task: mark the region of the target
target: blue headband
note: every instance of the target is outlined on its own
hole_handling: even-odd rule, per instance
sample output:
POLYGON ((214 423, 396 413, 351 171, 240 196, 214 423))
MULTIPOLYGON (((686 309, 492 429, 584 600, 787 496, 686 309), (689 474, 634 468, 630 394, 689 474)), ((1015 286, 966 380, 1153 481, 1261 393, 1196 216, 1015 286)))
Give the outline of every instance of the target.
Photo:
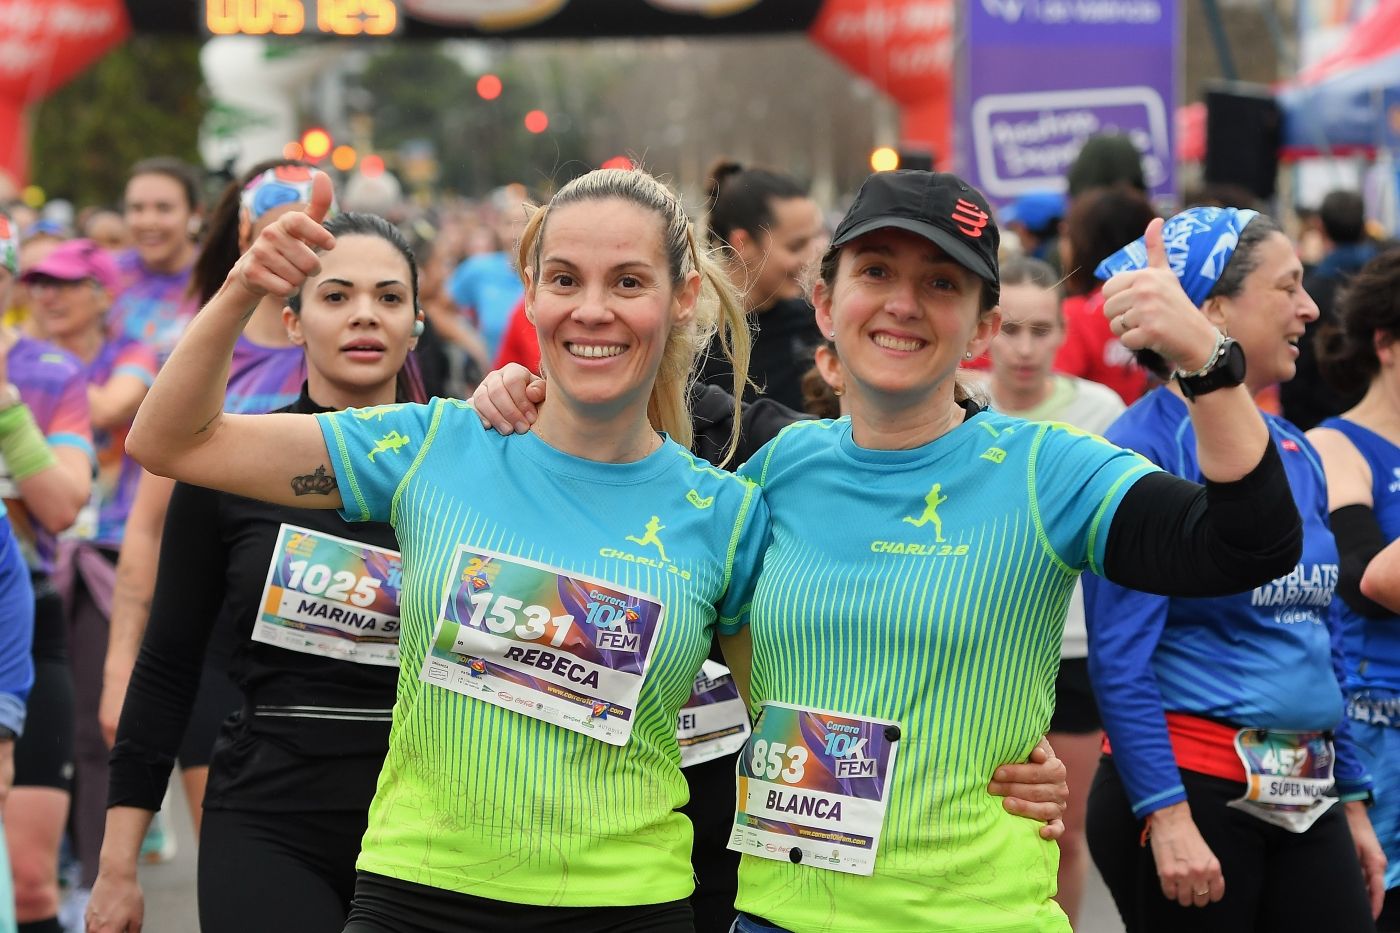
MULTIPOLYGON (((1213 207, 1195 207, 1177 214, 1166 221, 1162 233, 1169 266, 1194 304, 1201 306, 1214 288, 1238 245, 1240 235, 1248 223, 1258 216, 1258 211, 1213 207)), ((1097 277, 1105 280, 1118 273, 1145 268, 1148 264, 1145 240, 1139 238, 1104 260, 1094 272, 1097 277)))

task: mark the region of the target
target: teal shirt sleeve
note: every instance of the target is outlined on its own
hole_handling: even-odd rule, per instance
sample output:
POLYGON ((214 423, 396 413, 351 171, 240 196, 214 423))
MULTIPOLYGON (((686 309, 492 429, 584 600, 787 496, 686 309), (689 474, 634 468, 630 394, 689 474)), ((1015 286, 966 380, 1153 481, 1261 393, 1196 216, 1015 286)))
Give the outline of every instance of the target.
POLYGON ((1030 464, 1031 503, 1038 533, 1063 563, 1075 570, 1102 571, 1111 519, 1129 488, 1142 476, 1160 469, 1139 454, 1118 447, 1100 437, 1062 424, 1044 424, 1039 427, 1030 464))
POLYGON ((745 497, 729 543, 727 589, 718 609, 718 627, 721 634, 732 635, 748 625, 751 606, 756 585, 770 538, 769 512, 760 487, 752 483, 746 483, 745 497))
POLYGON ((325 441, 342 499, 341 516, 348 521, 389 522, 395 495, 430 443, 430 430, 441 416, 441 400, 436 400, 429 405, 397 404, 318 414, 317 419, 325 441))

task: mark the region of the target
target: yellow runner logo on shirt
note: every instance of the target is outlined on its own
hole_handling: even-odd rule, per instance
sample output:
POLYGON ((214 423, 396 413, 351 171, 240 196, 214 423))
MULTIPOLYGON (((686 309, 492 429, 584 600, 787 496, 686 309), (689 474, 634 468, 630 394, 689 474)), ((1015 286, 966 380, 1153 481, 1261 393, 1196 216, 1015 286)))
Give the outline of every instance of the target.
POLYGON ((648 522, 643 537, 627 536, 626 540, 633 542, 642 547, 654 545, 657 549, 663 562, 667 562, 666 552, 658 534, 665 526, 660 523, 659 516, 653 515, 648 522))
POLYGON ((942 530, 942 523, 937 513, 937 508, 947 501, 947 497, 941 495, 941 483, 934 483, 925 499, 925 507, 920 517, 916 519, 911 516, 904 517, 903 521, 920 528, 931 521, 935 527, 936 542, 945 542, 942 530))
POLYGON ((410 444, 410 438, 401 434, 397 431, 392 431, 379 439, 374 448, 369 451, 367 455, 368 460, 373 463, 377 454, 389 452, 397 454, 398 450, 410 444))
POLYGON ((942 520, 937 511, 950 498, 942 493, 941 483, 934 483, 923 499, 923 508, 915 514, 903 516, 902 522, 920 529, 931 523, 934 529, 935 542, 931 544, 919 541, 875 540, 870 543, 870 551, 876 554, 922 556, 966 556, 971 548, 966 544, 950 545, 944 535, 942 520))
POLYGON ((621 560, 665 570, 679 575, 684 579, 691 579, 691 572, 675 566, 669 559, 659 533, 666 528, 658 515, 652 515, 647 522, 641 535, 628 535, 624 539, 642 548, 655 547, 658 557, 646 556, 608 547, 600 548, 598 553, 601 557, 621 560))

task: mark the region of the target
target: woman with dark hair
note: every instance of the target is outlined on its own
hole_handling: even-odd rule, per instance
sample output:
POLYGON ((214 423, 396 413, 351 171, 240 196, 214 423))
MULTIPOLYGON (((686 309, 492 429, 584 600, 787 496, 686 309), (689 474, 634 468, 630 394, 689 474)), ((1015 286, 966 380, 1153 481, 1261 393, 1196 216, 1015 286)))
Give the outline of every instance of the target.
POLYGON ((115 256, 120 277, 108 319, 108 328, 113 337, 126 337, 149 346, 163 363, 199 306, 189 298, 187 288, 197 251, 196 238, 200 231, 203 196, 201 179, 187 163, 170 157, 155 157, 138 162, 131 171, 123 199, 124 217, 135 246, 115 256))
POLYGON ((1066 222, 1066 234, 1061 238, 1063 268, 1068 270, 1063 308, 1067 332, 1053 366, 1057 372, 1108 385, 1129 405, 1147 390, 1151 377, 1108 329, 1101 284, 1093 274, 1099 263, 1139 234, 1156 214, 1146 196, 1134 187, 1123 186, 1089 190, 1073 199, 1066 222))
POLYGON ((1328 483, 1328 509, 1341 557, 1337 587, 1350 667, 1346 688, 1349 727, 1376 784, 1370 818, 1387 856, 1386 908, 1377 925, 1382 931, 1400 930, 1400 615, 1367 597, 1363 580, 1377 555, 1400 536, 1400 297, 1400 250, 1390 250, 1364 265, 1342 294, 1337 310, 1341 328, 1324 337, 1320 360, 1324 374, 1339 391, 1350 394, 1365 392, 1358 404, 1340 416, 1328 418, 1307 434, 1321 457, 1328 483))
MULTIPOLYGON (((127 521, 116 573, 99 719, 109 744, 114 741, 119 714, 146 625, 167 507, 173 485, 162 478, 143 473, 127 521)), ((260 231, 290 210, 304 209, 315 170, 294 160, 279 159, 262 162, 224 189, 211 215, 206 244, 195 262, 188 286, 191 303, 198 308, 212 299, 232 267, 260 231)), ((275 410, 295 400, 306 376, 304 353, 290 342, 281 320, 283 301, 264 301, 250 319, 234 350, 225 405, 232 412, 275 410)), ((215 639, 209 650, 210 675, 203 678, 179 757, 185 794, 197 832, 202 814, 201 802, 213 745, 221 723, 241 702, 224 673, 235 646, 225 639, 215 639)))
MULTIPOLYGON (((748 169, 727 160, 713 167, 708 183, 707 241, 711 247, 723 250, 728 276, 741 295, 754 330, 750 385, 743 399, 751 401, 761 394, 797 411, 803 407, 801 380, 811 364, 813 351, 822 339, 805 296, 804 274, 815 257, 823 227, 820 211, 803 186, 788 176, 762 169, 748 169)), ((733 374, 713 348, 701 371, 701 381, 726 387, 733 374)))
MULTIPOLYGON (((1382 854, 1364 808, 1372 785, 1343 712, 1344 667, 1340 625, 1332 608, 1338 577, 1338 545, 1328 524, 1326 484, 1316 454, 1303 434, 1281 418, 1263 415, 1302 521, 1302 555, 1291 568, 1277 568, 1272 581, 1195 598, 1151 594, 1140 585, 1085 578, 1090 673, 1108 738, 1090 795, 1087 833, 1091 852, 1129 931, 1369 930, 1380 905, 1382 854)), ((1303 270, 1290 241, 1270 219, 1246 209, 1203 207, 1183 211, 1165 224, 1161 259, 1216 337, 1205 366, 1174 364, 1145 349, 1138 358, 1169 384, 1151 392, 1113 424, 1104 436, 1185 479, 1197 481, 1211 469, 1200 445, 1204 401, 1222 380, 1247 388, 1241 399, 1295 375, 1297 340, 1318 310, 1301 285, 1303 270)), ((1097 268, 1107 293, 1148 265, 1150 248, 1138 239, 1097 268)), ((1271 520, 1258 508, 1240 520, 1257 525, 1271 520)), ((1187 546, 1172 533, 1171 547, 1187 546)))
MULTIPOLYGON (((143 907, 136 869, 140 841, 160 803, 203 677, 224 675, 205 666, 206 647, 216 632, 236 644, 225 673, 235 682, 242 711, 224 721, 211 759, 200 834, 199 897, 201 928, 208 933, 257 930, 273 933, 334 933, 343 927, 355 881, 354 864, 385 750, 398 670, 397 625, 402 566, 392 529, 385 524, 352 525, 331 513, 270 505, 177 482, 170 503, 150 624, 130 684, 114 749, 102 872, 88 908, 88 931, 118 933, 139 928, 143 907)), ((345 213, 326 222, 337 246, 320 257, 320 272, 282 304, 288 340, 306 357, 307 378, 299 398, 282 411, 308 413, 422 400, 402 393, 400 373, 421 329, 414 256, 400 233, 379 216, 345 213)))

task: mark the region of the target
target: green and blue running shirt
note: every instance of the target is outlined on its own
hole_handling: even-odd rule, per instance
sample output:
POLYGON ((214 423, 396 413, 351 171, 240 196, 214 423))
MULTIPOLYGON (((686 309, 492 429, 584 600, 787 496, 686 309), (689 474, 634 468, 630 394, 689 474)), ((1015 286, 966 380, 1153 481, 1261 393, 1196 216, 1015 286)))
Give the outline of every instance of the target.
POLYGON ((1108 528, 1122 497, 1136 480, 1157 468, 1144 459, 1068 425, 1030 422, 982 410, 931 443, 909 450, 870 450, 855 445, 849 419, 795 423, 762 450, 739 471, 761 484, 774 531, 752 606, 753 703, 776 702, 900 723, 901 736, 873 876, 858 876, 743 855, 737 907, 795 933, 870 933, 1070 930, 1054 901, 1058 847, 1038 837, 1039 823, 1009 814, 986 789, 997 766, 1025 760, 1050 723, 1066 608, 1079 572, 1102 569, 1108 528))
POLYGON ((391 521, 403 553, 401 669, 390 741, 358 863, 360 869, 430 886, 518 904, 561 906, 634 906, 682 899, 692 891, 691 825, 678 810, 688 798, 675 734, 677 717, 711 644, 715 624, 732 633, 744 624, 768 532, 766 508, 755 485, 707 465, 670 440, 644 459, 619 465, 585 460, 554 450, 533 434, 503 437, 484 428, 469 404, 439 399, 428 405, 397 405, 318 415, 348 520, 391 521), (665 615, 626 746, 615 746, 418 679, 459 547, 464 544, 540 563, 649 595, 664 604, 665 615))

